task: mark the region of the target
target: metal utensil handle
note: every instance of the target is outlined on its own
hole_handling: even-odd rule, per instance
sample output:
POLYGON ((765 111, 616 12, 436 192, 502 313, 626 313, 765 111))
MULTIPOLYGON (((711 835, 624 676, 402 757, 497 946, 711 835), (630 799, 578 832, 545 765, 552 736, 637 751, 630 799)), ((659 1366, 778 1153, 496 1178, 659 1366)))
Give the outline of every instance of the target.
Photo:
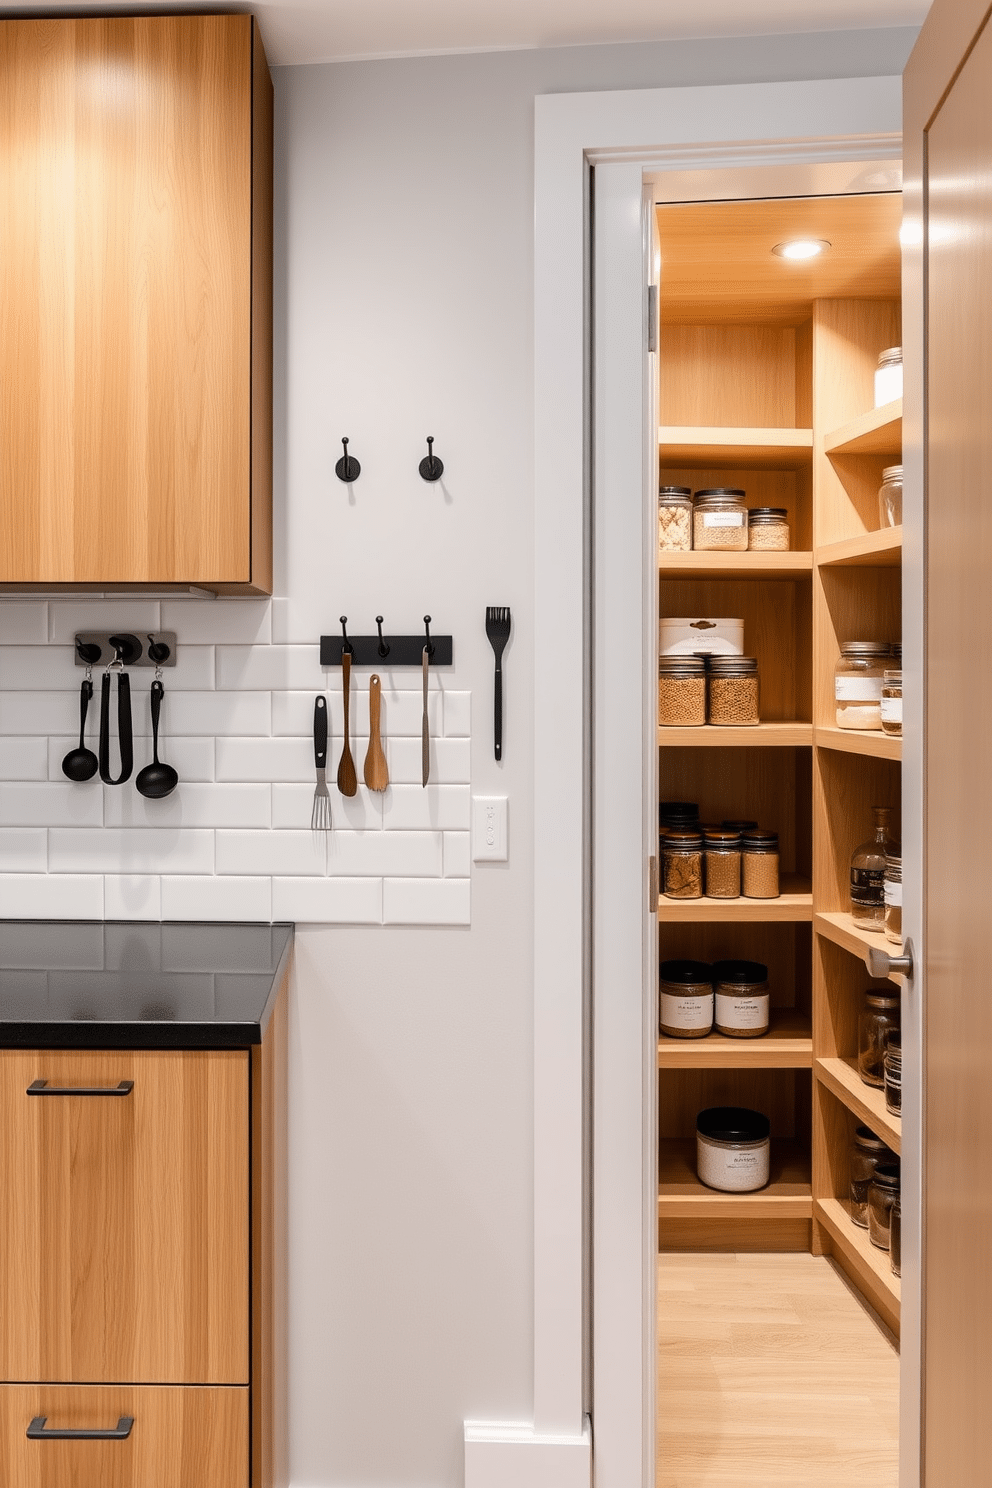
POLYGON ((315 697, 313 724, 314 756, 316 768, 326 768, 328 727, 326 698, 321 694, 315 697))
POLYGON ((494 756, 497 761, 501 761, 502 747, 502 716, 503 694, 501 664, 497 661, 495 669, 494 692, 494 756))
POLYGON ((34 1440, 123 1440, 129 1438, 135 1419, 130 1416, 120 1416, 116 1428, 98 1429, 46 1429, 47 1416, 39 1416, 32 1419, 26 1431, 27 1438, 34 1440))
POLYGON ((134 1086, 134 1080, 121 1080, 116 1087, 51 1087, 44 1078, 33 1081, 27 1088, 26 1094, 30 1096, 111 1096, 122 1097, 130 1094, 134 1086))

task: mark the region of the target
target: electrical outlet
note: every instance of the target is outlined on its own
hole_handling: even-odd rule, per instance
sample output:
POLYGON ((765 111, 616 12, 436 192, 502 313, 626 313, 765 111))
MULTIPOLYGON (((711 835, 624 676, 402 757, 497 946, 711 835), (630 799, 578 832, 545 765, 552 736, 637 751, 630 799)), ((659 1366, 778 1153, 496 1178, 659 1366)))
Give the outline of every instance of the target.
POLYGON ((507 828, 508 798, 504 796, 473 796, 473 861, 504 861, 508 859, 507 842, 507 828))

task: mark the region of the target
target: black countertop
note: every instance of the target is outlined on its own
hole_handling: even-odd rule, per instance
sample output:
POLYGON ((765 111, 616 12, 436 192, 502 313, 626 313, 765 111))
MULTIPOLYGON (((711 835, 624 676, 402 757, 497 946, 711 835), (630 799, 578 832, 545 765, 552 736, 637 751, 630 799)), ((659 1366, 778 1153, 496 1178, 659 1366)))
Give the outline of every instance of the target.
POLYGON ((261 1042, 278 993, 291 950, 294 929, 291 924, 153 922, 31 921, 0 920, 0 1047, 151 1048, 241 1048, 261 1042))

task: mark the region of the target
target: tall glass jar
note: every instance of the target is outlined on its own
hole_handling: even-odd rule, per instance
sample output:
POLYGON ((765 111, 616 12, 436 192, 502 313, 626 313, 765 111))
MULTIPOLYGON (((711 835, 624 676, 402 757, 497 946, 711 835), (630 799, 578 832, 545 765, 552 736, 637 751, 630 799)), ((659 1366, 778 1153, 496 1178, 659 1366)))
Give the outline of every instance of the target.
POLYGON ((879 356, 874 378, 874 403, 876 408, 903 396, 903 356, 901 347, 893 347, 882 351, 879 356))
POLYGON ((769 507, 749 508, 748 519, 748 547, 750 551, 789 551, 791 544, 787 509, 769 507))
POLYGON ((875 825, 872 838, 858 846, 852 855, 850 871, 851 916, 860 929, 883 932, 885 927, 884 877, 886 862, 889 857, 900 853, 899 844, 890 836, 891 807, 874 807, 873 812, 875 825))
POLYGON ((878 494, 880 528, 902 526, 903 490, 903 466, 900 464, 883 469, 883 482, 878 494))
POLYGON ((676 551, 690 551, 692 546, 692 518, 693 508, 691 488, 678 486, 663 486, 659 488, 658 505, 658 546, 660 554, 676 551))
POLYGON ((701 898, 703 894, 703 837, 700 831, 683 827, 668 829, 661 841, 663 894, 668 897, 679 899, 701 898))
POLYGON ((660 727, 705 725, 706 721, 706 667, 703 658, 691 656, 662 656, 659 661, 658 723, 660 727))
POLYGON ((883 885, 886 939, 898 945, 902 945, 902 863, 901 854, 893 854, 886 857, 883 885))
POLYGON ((900 1168, 897 1162, 878 1165, 869 1188, 868 1201, 868 1220, 869 1238, 872 1244, 883 1250, 889 1250, 890 1242, 891 1211, 900 1194, 900 1168))
POLYGON ((893 669, 883 672, 883 680, 881 706, 881 721, 883 733, 893 736, 902 736, 902 669, 893 669))
POLYGON ((842 643, 841 656, 836 663, 834 688, 837 726, 841 728, 863 730, 882 730, 881 701, 884 670, 891 655, 889 642, 850 641, 842 643))
POLYGON ((741 880, 741 837, 739 833, 721 828, 706 828, 704 832, 705 876, 705 896, 712 898, 736 898, 740 896, 741 880))
POLYGON ((858 1067, 861 1080, 866 1084, 879 1089, 884 1089, 884 1057, 889 1035, 901 1031, 901 1008, 899 995, 869 991, 865 995, 865 1005, 859 1017, 858 1050, 858 1067))
POLYGON ((693 526, 693 547, 698 550, 746 551, 748 544, 748 513, 745 503, 746 493, 740 488, 710 488, 696 491, 693 526))
POLYGON ((901 1031, 891 1031, 887 1040, 883 1061, 885 1100, 887 1112, 901 1116, 902 1054, 901 1045, 901 1031))
POLYGON ((895 1161, 895 1156, 885 1143, 867 1126, 859 1126, 855 1131, 850 1151, 850 1197, 852 1222, 867 1230, 868 1224, 868 1190, 878 1165, 895 1161))
POLYGON ((660 976, 659 1024, 661 1033, 667 1037, 689 1039, 705 1037, 712 1031, 714 1004, 712 969, 709 964, 688 960, 670 960, 660 963, 660 976))
POLYGON ((713 656, 708 657, 708 721, 713 726, 756 726, 760 723, 759 704, 759 680, 757 660, 750 656, 713 656))
POLYGON ((750 898, 767 899, 780 897, 779 850, 778 836, 776 832, 748 829, 742 835, 742 896, 750 898))

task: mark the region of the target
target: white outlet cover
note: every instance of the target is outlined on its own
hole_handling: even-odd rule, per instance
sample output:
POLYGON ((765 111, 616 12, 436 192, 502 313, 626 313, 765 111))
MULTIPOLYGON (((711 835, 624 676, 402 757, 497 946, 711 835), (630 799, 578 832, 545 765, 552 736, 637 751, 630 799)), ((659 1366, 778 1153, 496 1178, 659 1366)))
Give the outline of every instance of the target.
POLYGON ((473 861, 504 861, 508 859, 507 839, 508 798, 504 796, 473 796, 473 861))

